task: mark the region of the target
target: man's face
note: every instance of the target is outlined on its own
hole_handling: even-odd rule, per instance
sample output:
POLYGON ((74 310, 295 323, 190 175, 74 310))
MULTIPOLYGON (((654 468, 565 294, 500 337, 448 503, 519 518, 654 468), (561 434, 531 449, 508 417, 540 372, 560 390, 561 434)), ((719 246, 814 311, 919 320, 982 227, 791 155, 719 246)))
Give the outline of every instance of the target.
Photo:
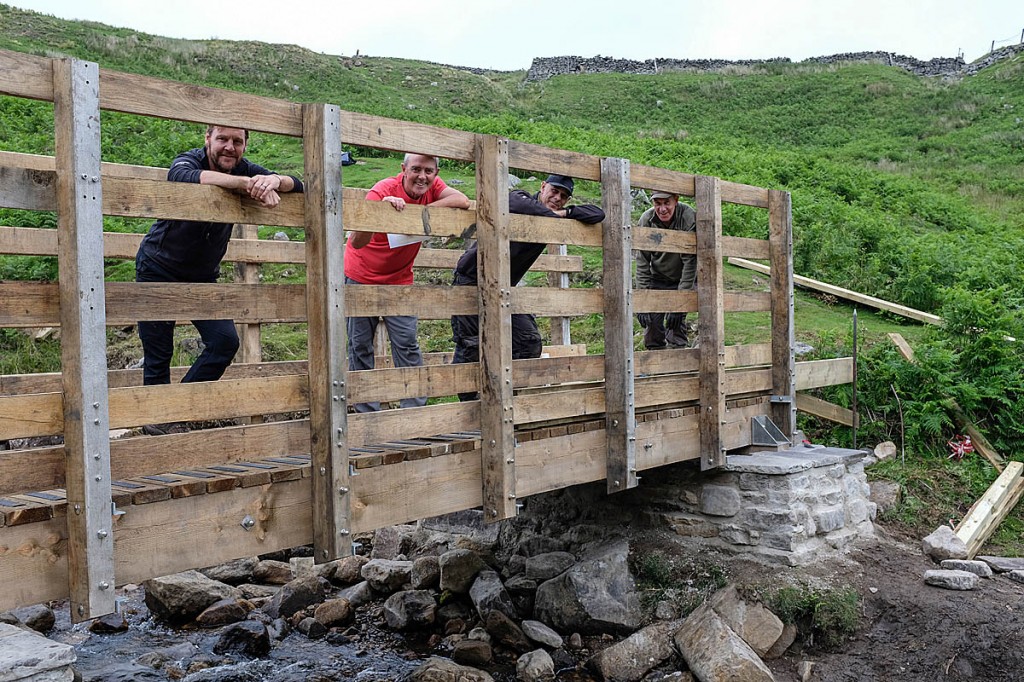
POLYGON ((238 128, 228 128, 214 126, 206 136, 206 151, 212 169, 224 173, 229 173, 237 166, 245 151, 247 144, 245 130, 238 128))
POLYGON ((433 157, 420 155, 411 155, 407 163, 402 163, 403 177, 403 189, 410 198, 418 199, 426 193, 433 183, 438 173, 437 163, 433 157))
POLYGON ((669 222, 672 218, 678 203, 678 197, 671 197, 669 198, 657 198, 653 200, 656 217, 662 222, 669 222))
POLYGON ((539 195, 539 201, 551 210, 556 211, 562 209, 570 198, 569 193, 564 189, 550 184, 546 182, 542 182, 541 189, 539 195))

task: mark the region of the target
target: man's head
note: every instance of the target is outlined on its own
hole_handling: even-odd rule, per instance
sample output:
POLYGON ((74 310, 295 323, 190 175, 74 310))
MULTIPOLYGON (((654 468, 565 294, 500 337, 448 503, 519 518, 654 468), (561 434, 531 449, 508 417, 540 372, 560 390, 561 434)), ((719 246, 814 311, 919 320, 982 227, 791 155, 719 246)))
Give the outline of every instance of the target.
POLYGON ((237 166, 245 151, 248 139, 248 129, 217 126, 210 125, 207 130, 205 138, 205 146, 208 160, 212 170, 229 174, 237 166))
POLYGON ((668 222, 672 220, 675 211, 678 203, 678 195, 672 193, 661 191, 656 191, 651 196, 653 202, 656 217, 662 222, 668 222))
POLYGON ((542 183, 540 192, 538 196, 539 201, 553 211, 561 210, 571 197, 574 189, 574 183, 573 179, 567 176, 559 175, 549 175, 547 179, 542 183))
POLYGON ((438 173, 438 159, 432 156, 413 154, 406 154, 402 164, 403 178, 402 182, 404 191, 411 199, 418 199, 426 193, 433 183, 438 173))

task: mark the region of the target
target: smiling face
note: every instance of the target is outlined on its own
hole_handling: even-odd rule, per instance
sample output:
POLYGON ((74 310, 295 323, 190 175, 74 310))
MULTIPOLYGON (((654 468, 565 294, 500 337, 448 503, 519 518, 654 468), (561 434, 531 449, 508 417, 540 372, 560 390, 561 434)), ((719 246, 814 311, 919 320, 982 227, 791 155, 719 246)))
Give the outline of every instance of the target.
POLYGON ((553 185, 546 182, 542 182, 541 189, 538 196, 539 201, 551 210, 556 211, 562 209, 570 198, 569 193, 564 189, 553 185))
POLYGON ((668 198, 657 198, 653 200, 656 218, 664 223, 669 223, 672 219, 678 203, 678 198, 673 196, 668 198))
POLYGON ((429 189, 437 176, 438 170, 436 158, 429 156, 411 154, 406 156, 405 160, 402 165, 403 177, 403 189, 409 197, 415 200, 423 196, 429 189))
POLYGON ((243 129, 212 126, 206 134, 205 143, 208 160, 212 170, 229 174, 236 167, 244 154, 247 143, 247 131, 243 129))

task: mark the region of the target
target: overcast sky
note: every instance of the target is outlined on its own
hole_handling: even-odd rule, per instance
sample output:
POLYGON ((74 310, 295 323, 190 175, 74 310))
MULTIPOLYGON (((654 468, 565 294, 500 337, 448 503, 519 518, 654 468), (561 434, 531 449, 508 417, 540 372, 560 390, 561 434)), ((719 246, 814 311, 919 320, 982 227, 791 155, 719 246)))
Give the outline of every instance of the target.
POLYGON ((2 0, 9 4, 69 19, 90 20, 174 38, 250 40, 298 45, 331 55, 363 55, 410 58, 457 65, 509 70, 527 69, 533 57, 572 55, 587 57, 598 55, 641 60, 652 58, 700 58, 755 59, 779 56, 795 60, 842 52, 878 50, 891 51, 923 59, 962 54, 970 62, 986 54, 994 40, 997 47, 1020 42, 1024 23, 1024 0, 566 0, 494 2, 490 0, 300 0, 248 0, 242 3, 210 0, 2 0))

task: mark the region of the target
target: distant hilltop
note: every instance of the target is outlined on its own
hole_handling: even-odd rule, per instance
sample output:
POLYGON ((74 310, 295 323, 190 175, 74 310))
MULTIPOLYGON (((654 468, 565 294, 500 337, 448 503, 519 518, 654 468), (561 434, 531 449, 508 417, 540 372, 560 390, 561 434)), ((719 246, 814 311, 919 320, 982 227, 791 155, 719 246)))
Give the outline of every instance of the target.
MULTIPOLYGON (((599 56, 590 58, 567 56, 534 58, 525 78, 527 82, 544 80, 553 76, 589 73, 623 73, 641 75, 652 75, 668 71, 714 72, 729 68, 758 66, 770 64, 789 64, 796 63, 785 57, 758 60, 674 59, 651 59, 640 61, 599 56)), ((925 61, 895 53, 878 51, 836 54, 805 59, 798 64, 829 64, 854 62, 884 64, 901 68, 920 76, 958 77, 970 75, 1000 60, 1024 51, 1024 43, 1001 48, 968 65, 961 57, 951 58, 935 58, 925 61)))

